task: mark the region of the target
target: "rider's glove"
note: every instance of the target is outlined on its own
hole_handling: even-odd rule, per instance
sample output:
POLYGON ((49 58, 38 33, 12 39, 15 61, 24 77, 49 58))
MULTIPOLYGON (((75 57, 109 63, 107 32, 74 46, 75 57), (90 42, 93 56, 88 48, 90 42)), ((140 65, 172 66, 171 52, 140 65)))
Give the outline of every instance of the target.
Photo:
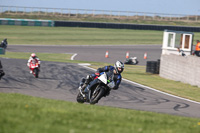
POLYGON ((97 76, 101 75, 97 72, 94 74, 97 76))

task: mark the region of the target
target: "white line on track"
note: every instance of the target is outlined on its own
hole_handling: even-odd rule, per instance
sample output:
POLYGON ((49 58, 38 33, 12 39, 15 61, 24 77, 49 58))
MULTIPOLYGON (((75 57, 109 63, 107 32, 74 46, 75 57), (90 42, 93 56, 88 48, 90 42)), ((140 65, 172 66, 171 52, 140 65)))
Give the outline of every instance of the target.
POLYGON ((76 52, 75 55, 74 53, 72 57, 71 55, 71 60, 75 60, 74 59, 77 54, 76 52))
MULTIPOLYGON (((170 96, 176 98, 191 102, 193 103, 200 104, 200 102, 195 101, 188 99, 177 96, 164 92, 158 90, 144 85, 131 81, 123 78, 122 80, 133 84, 137 85, 141 87, 143 87, 147 89, 155 91, 162 94, 170 96)), ((81 65, 82 66, 88 69, 92 69, 90 70, 96 71, 96 69, 91 68, 87 66, 81 65)))

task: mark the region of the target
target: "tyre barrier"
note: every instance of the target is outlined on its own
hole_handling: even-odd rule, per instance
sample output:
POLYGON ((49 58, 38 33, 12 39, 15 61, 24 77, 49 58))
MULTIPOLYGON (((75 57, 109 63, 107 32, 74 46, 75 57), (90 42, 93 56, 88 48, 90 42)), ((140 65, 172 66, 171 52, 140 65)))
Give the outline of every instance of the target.
POLYGON ((25 19, 14 19, 4 18, 0 18, 0 25, 13 25, 28 26, 40 26, 53 27, 54 25, 54 21, 48 20, 41 20, 25 19))
POLYGON ((128 29, 145 30, 156 30, 163 31, 167 29, 170 30, 182 31, 195 32, 200 32, 200 27, 182 26, 177 26, 161 25, 156 25, 136 24, 129 24, 113 23, 106 23, 90 22, 83 22, 67 21, 54 21, 54 26, 57 27, 78 27, 95 28, 102 28, 119 29, 128 29))
POLYGON ((0 48, 0 54, 5 54, 5 49, 4 48, 0 48))
POLYGON ((160 62, 160 60, 156 61, 147 61, 146 68, 146 73, 159 74, 160 62))
POLYGON ((145 30, 156 30, 163 31, 167 29, 170 30, 181 31, 196 32, 200 32, 200 27, 182 26, 177 26, 161 25, 157 25, 135 24, 130 24, 112 23, 107 23, 89 22, 85 22, 67 21, 61 21, 43 20, 25 19, 16 19, 4 18, 0 18, 0 25, 12 25, 31 26, 37 26, 60 27, 77 27, 96 28, 101 28, 120 29, 126 29, 145 30))

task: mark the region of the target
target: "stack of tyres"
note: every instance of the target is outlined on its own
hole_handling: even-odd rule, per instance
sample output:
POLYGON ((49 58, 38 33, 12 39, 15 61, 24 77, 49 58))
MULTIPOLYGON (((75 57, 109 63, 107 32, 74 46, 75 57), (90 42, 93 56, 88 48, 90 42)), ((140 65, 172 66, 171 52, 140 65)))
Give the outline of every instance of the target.
POLYGON ((5 54, 5 49, 4 48, 0 48, 0 54, 5 54))
POLYGON ((159 69, 158 64, 160 64, 156 61, 147 61, 146 70, 147 73, 158 74, 159 73, 159 69))

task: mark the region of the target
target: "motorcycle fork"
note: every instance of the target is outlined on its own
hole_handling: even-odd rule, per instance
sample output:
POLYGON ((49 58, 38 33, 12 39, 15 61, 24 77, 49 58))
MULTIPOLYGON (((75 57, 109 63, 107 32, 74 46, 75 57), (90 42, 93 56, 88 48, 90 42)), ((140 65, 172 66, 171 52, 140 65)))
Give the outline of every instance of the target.
POLYGON ((34 76, 35 76, 35 67, 32 71, 34 76))
POLYGON ((100 90, 100 86, 99 88, 100 85, 100 84, 96 86, 94 90, 95 91, 89 90, 89 97, 88 95, 89 99, 90 100, 92 95, 96 93, 96 92, 100 90))

